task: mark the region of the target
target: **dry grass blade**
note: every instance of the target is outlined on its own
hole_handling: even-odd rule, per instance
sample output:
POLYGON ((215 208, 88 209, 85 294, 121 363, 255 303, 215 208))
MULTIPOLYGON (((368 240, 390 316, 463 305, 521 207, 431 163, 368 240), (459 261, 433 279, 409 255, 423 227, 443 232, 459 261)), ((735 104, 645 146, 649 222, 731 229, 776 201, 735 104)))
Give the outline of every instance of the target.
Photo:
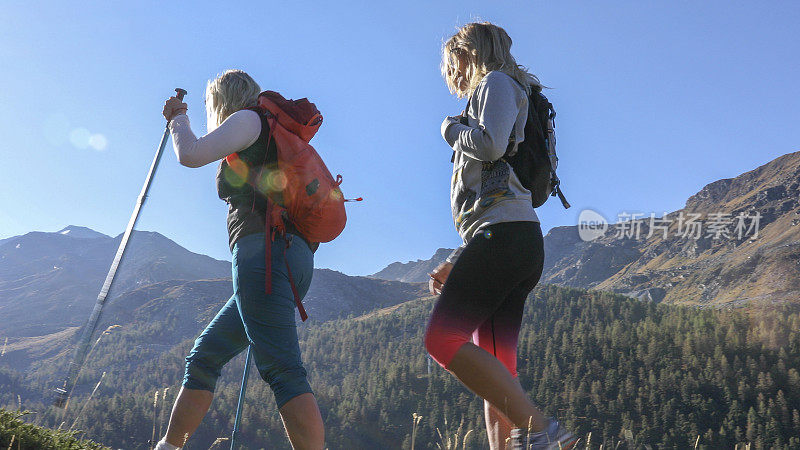
POLYGON ((155 441, 156 424, 157 418, 157 408, 159 396, 159 392, 157 389, 154 394, 153 406, 154 410, 153 415, 153 424, 151 438, 151 443, 154 443, 155 441))
POLYGON ((103 372, 100 379, 96 385, 87 399, 83 404, 76 417, 73 423, 68 431, 72 431, 75 426, 80 418, 88 403, 96 392, 103 380, 106 375, 106 372, 103 372))
POLYGON ((415 442, 418 425, 422 418, 422 416, 416 413, 413 413, 412 418, 412 433, 411 446, 411 450, 415 450, 415 442))
POLYGON ((209 450, 212 450, 216 445, 224 442, 229 440, 229 438, 225 437, 218 437, 212 444, 209 448, 209 450))
POLYGON ((16 435, 12 435, 12 437, 10 443, 8 447, 8 450, 11 450, 16 437, 16 435))
POLYGON ((530 437, 533 433, 532 422, 533 417, 531 415, 529 418, 529 422, 525 440, 525 448, 529 448, 530 446, 530 437))
POLYGON ((159 421, 158 437, 159 436, 163 436, 162 431, 162 427, 164 420, 164 415, 166 408, 166 398, 169 387, 165 387, 163 392, 162 395, 162 400, 161 415, 159 421))
POLYGON ((694 449, 697 449, 699 444, 700 436, 701 435, 698 435, 694 446, 694 449))
POLYGON ((466 445, 467 438, 472 432, 472 430, 467 431, 463 436, 463 440, 459 438, 464 430, 464 421, 462 419, 457 429, 456 429, 451 436, 451 431, 449 430, 447 418, 445 417, 444 437, 438 427, 436 429, 440 442, 436 444, 438 448, 449 450, 455 450, 459 448, 459 442, 462 442, 462 447, 466 445))
POLYGON ((464 436, 462 444, 462 450, 465 450, 466 448, 466 444, 468 440, 468 437, 472 434, 473 430, 469 430, 464 436))

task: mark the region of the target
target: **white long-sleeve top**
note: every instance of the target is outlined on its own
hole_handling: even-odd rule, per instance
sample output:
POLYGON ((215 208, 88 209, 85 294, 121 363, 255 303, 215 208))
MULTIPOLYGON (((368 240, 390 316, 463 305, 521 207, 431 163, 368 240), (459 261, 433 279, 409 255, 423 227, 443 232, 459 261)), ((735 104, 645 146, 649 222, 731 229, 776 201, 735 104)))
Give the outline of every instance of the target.
POLYGON ((232 114, 217 128, 198 139, 191 129, 189 119, 186 114, 181 114, 173 118, 170 122, 169 127, 172 138, 174 151, 180 164, 189 167, 200 167, 215 161, 222 159, 231 154, 242 150, 255 143, 261 132, 261 119, 255 111, 249 110, 241 110, 232 114))

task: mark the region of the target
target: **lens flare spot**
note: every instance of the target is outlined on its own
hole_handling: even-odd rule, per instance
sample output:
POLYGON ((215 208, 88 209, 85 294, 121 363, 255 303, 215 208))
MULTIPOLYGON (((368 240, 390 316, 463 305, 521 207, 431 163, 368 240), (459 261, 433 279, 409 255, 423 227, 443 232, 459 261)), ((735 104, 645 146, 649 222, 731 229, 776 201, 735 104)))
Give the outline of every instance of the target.
POLYGON ((258 190, 264 194, 269 194, 284 191, 288 183, 288 179, 283 171, 277 169, 275 170, 271 170, 265 173, 260 176, 257 184, 258 190))
POLYGON ((260 175, 257 181, 257 189, 263 194, 267 195, 281 192, 286 189, 289 180, 283 171, 276 169, 265 172, 260 175))
POLYGON ((238 188, 243 186, 248 178, 249 174, 249 168, 242 160, 237 160, 225 168, 223 175, 226 181, 233 186, 238 188))
POLYGON ((281 191, 285 190, 288 184, 288 178, 284 172, 280 170, 274 170, 272 174, 271 184, 276 191, 281 191))
POLYGON ((269 182, 269 173, 262 173, 257 177, 256 187, 260 193, 265 195, 269 193, 271 189, 269 182))
POLYGON ((486 239, 491 239, 493 235, 492 231, 490 230, 485 230, 483 234, 486 239))
POLYGON ((88 144, 94 149, 98 151, 102 151, 106 149, 108 143, 106 137, 101 134, 93 134, 89 139, 88 144))
POLYGON ((70 131, 69 139, 73 146, 80 149, 84 149, 88 148, 90 144, 91 134, 88 129, 82 128, 77 128, 70 131))

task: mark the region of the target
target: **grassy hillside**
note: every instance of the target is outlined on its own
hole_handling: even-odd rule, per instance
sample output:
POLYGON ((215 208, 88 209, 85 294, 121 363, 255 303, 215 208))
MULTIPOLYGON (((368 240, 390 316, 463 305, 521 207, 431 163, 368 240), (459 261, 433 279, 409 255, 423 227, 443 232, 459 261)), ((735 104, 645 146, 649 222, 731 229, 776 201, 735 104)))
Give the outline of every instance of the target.
MULTIPOLYGON (((644 303, 607 293, 545 286, 536 289, 527 305, 519 349, 521 384, 545 411, 560 418, 585 439, 591 432, 591 448, 621 444, 620 448, 692 448, 699 436, 699 449, 733 448, 737 443, 752 443, 752 448, 800 448, 800 308, 784 305, 773 309, 708 310, 644 303)), ((433 301, 422 299, 360 317, 301 327, 301 343, 311 383, 319 397, 331 449, 410 448, 413 413, 421 415, 415 448, 435 448, 440 441, 437 428, 445 438, 473 430, 466 448, 485 448, 481 401, 446 372, 428 360, 422 345, 422 332, 433 301)), ((157 436, 164 425, 182 374, 183 358, 191 345, 191 339, 163 351, 154 342, 188 319, 169 314, 145 323, 134 323, 103 337, 84 372, 68 416, 70 420, 105 370, 106 377, 77 423, 94 440, 125 449, 146 449, 155 427, 157 436)), ((244 448, 288 448, 270 392, 253 369, 242 423, 244 448)), ((223 373, 212 410, 186 449, 207 449, 216 438, 230 436, 244 358, 238 356, 223 373)), ((42 393, 62 370, 54 364, 30 374, 7 377, 10 388, 42 393)), ((55 428, 63 419, 41 399, 22 397, 25 408, 40 411, 30 421, 55 428)), ((0 388, 0 404, 16 407, 17 397, 0 388)))
POLYGON ((0 448, 6 449, 33 450, 76 450, 83 449, 100 450, 109 448, 90 441, 76 438, 74 433, 55 431, 26 423, 21 418, 28 412, 12 412, 0 409, 0 448))

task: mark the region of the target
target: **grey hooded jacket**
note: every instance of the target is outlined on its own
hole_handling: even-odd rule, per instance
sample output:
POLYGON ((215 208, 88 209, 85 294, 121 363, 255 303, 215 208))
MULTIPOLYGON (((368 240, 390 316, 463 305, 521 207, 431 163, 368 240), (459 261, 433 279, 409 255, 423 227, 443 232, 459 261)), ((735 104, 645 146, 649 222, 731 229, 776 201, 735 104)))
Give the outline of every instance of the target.
POLYGON ((525 221, 539 221, 532 205, 530 192, 522 186, 509 164, 502 159, 508 149, 512 154, 524 137, 524 129, 528 113, 528 96, 518 82, 501 71, 492 71, 485 76, 471 96, 467 115, 467 125, 460 123, 458 116, 445 118, 441 128, 442 135, 455 153, 450 195, 454 223, 464 243, 448 257, 448 261, 454 262, 468 242, 489 225, 502 222, 525 221))

